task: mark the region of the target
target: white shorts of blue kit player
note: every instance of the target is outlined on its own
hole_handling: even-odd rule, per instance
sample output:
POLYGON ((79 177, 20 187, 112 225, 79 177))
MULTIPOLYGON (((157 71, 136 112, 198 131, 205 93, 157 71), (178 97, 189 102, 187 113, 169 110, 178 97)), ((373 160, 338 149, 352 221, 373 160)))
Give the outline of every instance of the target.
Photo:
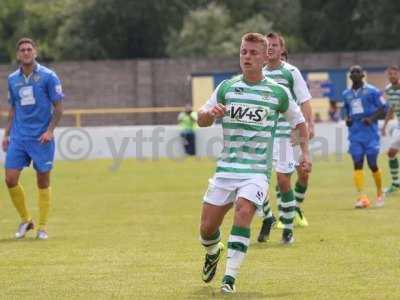
POLYGON ((293 173, 298 165, 298 151, 296 151, 298 147, 294 147, 292 146, 290 138, 276 138, 274 142, 273 151, 273 165, 276 172, 281 173, 287 174, 289 173, 293 173))
POLYGON ((217 177, 215 176, 209 179, 209 185, 203 199, 204 202, 218 206, 223 206, 235 202, 239 198, 244 198, 253 203, 257 209, 261 208, 268 191, 268 183, 265 177, 256 177, 248 179, 229 178, 217 177))
POLYGON ((48 172, 52 169, 53 165, 55 149, 55 145, 54 140, 47 143, 42 144, 37 140, 27 140, 11 139, 7 150, 5 162, 5 169, 15 169, 20 170, 24 168, 29 166, 32 161, 34 169, 40 173, 48 172))

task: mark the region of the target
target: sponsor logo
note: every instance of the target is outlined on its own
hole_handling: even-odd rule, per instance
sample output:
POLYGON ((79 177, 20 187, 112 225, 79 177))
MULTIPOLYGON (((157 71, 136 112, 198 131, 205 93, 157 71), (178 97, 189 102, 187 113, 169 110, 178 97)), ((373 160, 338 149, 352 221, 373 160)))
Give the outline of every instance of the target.
POLYGON ((236 87, 234 88, 235 94, 243 94, 244 90, 244 88, 240 87, 236 87))
POLYGON ((259 191, 258 191, 256 194, 257 199, 259 200, 263 200, 263 195, 264 197, 263 192, 259 191))
POLYGON ((267 108, 262 107, 258 106, 254 106, 236 105, 234 104, 230 106, 229 114, 231 118, 245 123, 257 123, 263 121, 267 117, 269 112, 267 108))
POLYGON ((55 88, 56 93, 61 95, 62 93, 62 87, 59 83, 59 85, 56 85, 55 88))

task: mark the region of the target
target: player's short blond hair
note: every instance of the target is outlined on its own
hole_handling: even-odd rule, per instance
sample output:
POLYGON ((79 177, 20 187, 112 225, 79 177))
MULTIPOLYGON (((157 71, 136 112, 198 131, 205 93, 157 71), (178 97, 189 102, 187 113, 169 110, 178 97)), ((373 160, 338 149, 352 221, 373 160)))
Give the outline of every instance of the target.
POLYGON ((242 42, 247 41, 245 42, 261 43, 266 50, 268 46, 267 38, 266 40, 265 36, 259 33, 246 33, 242 38, 242 42))
POLYGON ((267 38, 272 38, 276 39, 275 38, 279 40, 279 43, 282 49, 284 49, 285 52, 286 50, 286 45, 284 37, 280 34, 275 32, 270 32, 266 34, 266 38, 269 39, 267 38))
POLYGON ((391 70, 399 72, 400 70, 399 66, 397 65, 393 65, 389 66, 386 70, 387 71, 391 71, 391 70))

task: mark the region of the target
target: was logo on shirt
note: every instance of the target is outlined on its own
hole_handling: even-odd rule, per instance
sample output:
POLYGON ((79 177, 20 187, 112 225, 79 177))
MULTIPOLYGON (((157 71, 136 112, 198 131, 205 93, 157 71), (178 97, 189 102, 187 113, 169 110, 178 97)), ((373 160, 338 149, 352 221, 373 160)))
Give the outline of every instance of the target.
POLYGON ((231 104, 229 110, 229 114, 230 118, 234 119, 241 122, 248 123, 259 123, 266 119, 269 113, 269 111, 267 108, 259 106, 246 105, 242 104, 231 104))

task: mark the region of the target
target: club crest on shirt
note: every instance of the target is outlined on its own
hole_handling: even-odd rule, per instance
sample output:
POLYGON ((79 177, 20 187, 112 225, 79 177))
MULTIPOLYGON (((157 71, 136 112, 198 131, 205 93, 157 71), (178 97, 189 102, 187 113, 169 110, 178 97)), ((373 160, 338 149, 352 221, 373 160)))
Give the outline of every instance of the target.
POLYGON ((36 74, 34 74, 32 78, 34 80, 32 81, 38 82, 40 79, 41 78, 40 75, 36 74))

